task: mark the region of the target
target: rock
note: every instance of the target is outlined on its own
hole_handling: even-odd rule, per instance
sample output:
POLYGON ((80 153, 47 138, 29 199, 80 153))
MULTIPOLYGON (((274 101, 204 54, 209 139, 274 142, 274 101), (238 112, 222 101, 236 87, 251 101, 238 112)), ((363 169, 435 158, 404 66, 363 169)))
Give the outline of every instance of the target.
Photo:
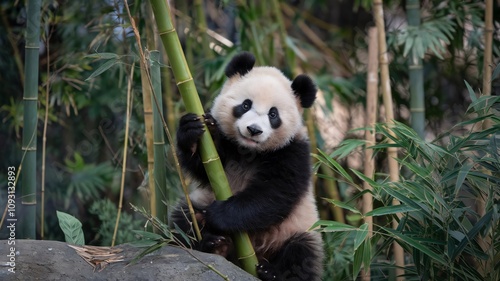
POLYGON ((196 258, 191 255, 187 251, 177 247, 166 246, 144 257, 135 263, 129 264, 144 248, 136 248, 129 245, 121 245, 111 248, 123 250, 117 255, 123 257, 123 261, 108 264, 101 271, 96 270, 79 255, 76 250, 72 248, 66 243, 55 241, 25 240, 15 240, 15 259, 13 259, 7 240, 0 240, 0 280, 69 280, 73 281, 82 280, 117 280, 121 281, 134 280, 166 280, 170 281, 203 280, 225 280, 206 265, 210 265, 219 272, 228 277, 228 280, 243 280, 253 281, 258 280, 241 269, 220 256, 196 251, 190 251, 196 258), (15 263, 15 273, 10 272, 11 267, 15 263))

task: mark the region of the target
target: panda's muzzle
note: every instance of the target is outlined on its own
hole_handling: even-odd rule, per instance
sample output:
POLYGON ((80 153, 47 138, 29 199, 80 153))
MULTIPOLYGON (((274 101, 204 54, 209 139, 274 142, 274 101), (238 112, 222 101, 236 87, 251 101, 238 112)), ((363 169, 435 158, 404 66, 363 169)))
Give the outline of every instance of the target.
POLYGON ((247 129, 251 136, 254 137, 252 136, 257 136, 263 133, 262 129, 257 125, 254 124, 254 125, 247 126, 247 129))

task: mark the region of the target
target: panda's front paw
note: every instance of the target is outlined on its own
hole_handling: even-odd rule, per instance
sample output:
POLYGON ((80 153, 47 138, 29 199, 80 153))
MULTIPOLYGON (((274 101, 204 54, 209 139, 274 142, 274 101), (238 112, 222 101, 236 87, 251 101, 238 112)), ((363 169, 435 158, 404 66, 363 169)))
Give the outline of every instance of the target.
POLYGON ((179 123, 179 127, 177 133, 177 144, 180 149, 184 151, 190 151, 193 155, 196 151, 198 141, 204 132, 204 127, 200 117, 193 113, 189 113, 183 116, 182 116, 179 123))
POLYGON ((260 263, 256 265, 257 274, 259 278, 263 281, 276 281, 280 280, 280 279, 274 267, 269 262, 265 261, 261 261, 260 263))

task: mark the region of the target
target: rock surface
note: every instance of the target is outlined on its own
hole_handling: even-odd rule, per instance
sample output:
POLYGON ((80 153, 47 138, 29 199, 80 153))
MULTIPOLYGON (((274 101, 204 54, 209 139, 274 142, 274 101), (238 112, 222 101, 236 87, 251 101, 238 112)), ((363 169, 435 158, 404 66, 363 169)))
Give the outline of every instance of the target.
POLYGON ((210 265, 230 280, 254 281, 258 280, 244 271, 220 256, 203 253, 196 251, 191 251, 201 262, 196 259, 186 251, 176 247, 166 246, 155 252, 144 257, 135 263, 127 266, 128 262, 134 259, 143 249, 125 245, 116 246, 124 251, 120 253, 124 261, 109 264, 100 271, 96 270, 88 263, 72 248, 63 242, 51 241, 15 240, 15 273, 12 273, 12 257, 7 240, 0 240, 0 280, 69 280, 73 281, 80 280, 117 280, 121 281, 134 280, 157 280, 180 281, 194 280, 207 281, 225 280, 206 265, 210 265))

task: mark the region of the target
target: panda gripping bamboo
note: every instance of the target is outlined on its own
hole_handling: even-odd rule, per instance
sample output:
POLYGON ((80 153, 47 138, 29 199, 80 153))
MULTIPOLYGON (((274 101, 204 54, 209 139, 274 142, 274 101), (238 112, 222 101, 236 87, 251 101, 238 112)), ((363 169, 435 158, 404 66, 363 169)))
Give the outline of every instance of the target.
MULTIPOLYGON (((173 73, 187 111, 194 113, 201 116, 204 112, 192 77, 190 72, 178 37, 172 23, 170 9, 166 2, 162 0, 150 0, 155 17, 159 33, 172 68, 173 73)), ((200 142, 200 151, 201 157, 212 187, 218 200, 223 200, 228 199, 231 195, 231 191, 216 149, 210 134, 206 131, 202 136, 200 142)), ((236 247, 243 269, 256 276, 256 270, 255 266, 258 262, 251 244, 249 237, 246 233, 241 233, 234 236, 236 247)))

